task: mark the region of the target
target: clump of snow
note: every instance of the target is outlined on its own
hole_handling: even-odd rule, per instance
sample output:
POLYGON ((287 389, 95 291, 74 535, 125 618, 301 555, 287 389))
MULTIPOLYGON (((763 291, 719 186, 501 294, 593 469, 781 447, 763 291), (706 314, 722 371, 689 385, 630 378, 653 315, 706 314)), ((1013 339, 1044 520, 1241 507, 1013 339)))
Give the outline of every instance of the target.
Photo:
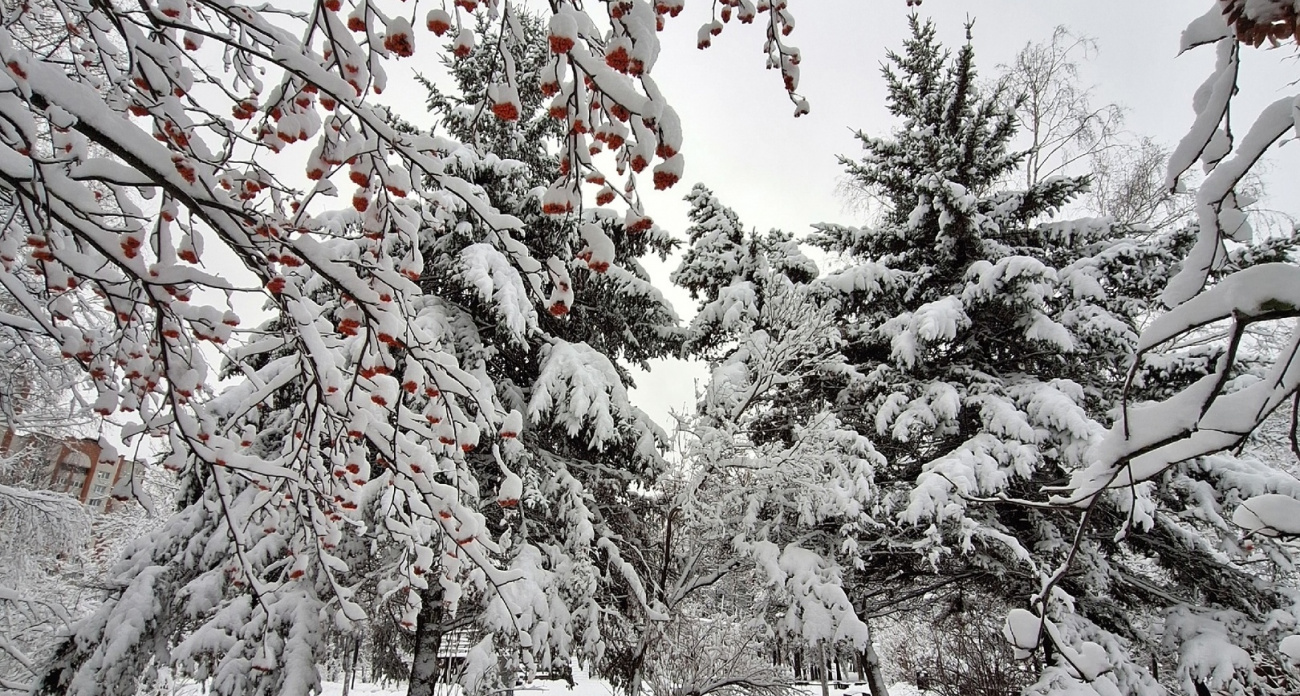
POLYGON ((1004 637, 1016 648, 1016 658, 1021 659, 1027 658, 1030 652, 1038 647, 1044 623, 1044 619, 1023 608, 1015 608, 1010 611, 1007 617, 1003 632, 1004 637))
POLYGON ((1284 494, 1264 494, 1252 497, 1243 502, 1233 514, 1233 522, 1251 532, 1269 536, 1300 536, 1300 500, 1284 494))
POLYGON ((1300 666, 1300 635, 1293 635, 1285 637, 1281 642, 1279 646, 1280 650, 1290 663, 1295 666, 1300 666))

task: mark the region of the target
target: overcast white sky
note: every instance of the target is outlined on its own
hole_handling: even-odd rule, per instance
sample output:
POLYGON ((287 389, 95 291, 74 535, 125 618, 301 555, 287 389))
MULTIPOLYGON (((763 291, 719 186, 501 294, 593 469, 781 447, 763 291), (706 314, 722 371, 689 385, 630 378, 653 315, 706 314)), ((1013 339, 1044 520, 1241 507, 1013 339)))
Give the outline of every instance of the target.
MULTIPOLYGON (((811 223, 824 221, 861 224, 834 191, 841 172, 835 155, 857 156, 860 151, 853 130, 885 135, 896 125, 884 109, 884 86, 878 70, 888 48, 900 49, 907 32, 907 8, 904 0, 789 0, 798 25, 789 40, 803 52, 800 92, 811 102, 812 113, 795 120, 778 72, 764 70, 761 29, 732 22, 706 52, 695 49, 697 27, 708 20, 712 2, 693 0, 663 33, 664 50, 653 74, 682 117, 687 168, 682 183, 667 192, 646 194, 647 206, 660 225, 681 235, 687 223, 682 198, 694 182, 704 182, 751 227, 806 233, 811 223)), ((1191 96, 1213 67, 1213 48, 1206 47, 1178 56, 1181 29, 1212 6, 1211 0, 927 0, 918 11, 935 20, 945 45, 960 45, 966 18, 973 18, 977 64, 983 76, 991 76, 1029 42, 1047 40, 1057 25, 1096 39, 1099 53, 1082 67, 1081 82, 1093 86, 1097 104, 1113 102, 1126 108, 1126 128, 1171 146, 1181 138, 1192 119, 1191 96)), ((1260 108, 1295 91, 1296 50, 1286 45, 1278 50, 1246 51, 1240 96, 1234 108, 1234 128, 1243 133, 1260 108)), ((696 382, 705 378, 704 367, 672 360, 655 364, 652 376, 639 376, 634 400, 663 426, 669 426, 668 409, 690 409, 696 382)), ((1274 156, 1268 183, 1270 205, 1296 215, 1295 174, 1300 172, 1293 146, 1274 156)), ((688 318, 695 309, 684 293, 668 291, 680 315, 688 318)))

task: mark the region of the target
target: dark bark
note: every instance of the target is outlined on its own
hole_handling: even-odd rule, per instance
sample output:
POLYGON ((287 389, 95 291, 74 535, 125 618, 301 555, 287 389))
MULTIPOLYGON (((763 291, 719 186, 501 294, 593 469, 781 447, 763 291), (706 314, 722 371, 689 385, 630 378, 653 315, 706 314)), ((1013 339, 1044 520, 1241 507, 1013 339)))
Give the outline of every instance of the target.
POLYGON ((829 696, 827 653, 825 645, 823 641, 819 646, 819 677, 821 688, 821 692, 822 696, 829 696))
POLYGON ((871 696, 889 696, 879 656, 875 651, 873 643, 868 642, 863 654, 863 661, 866 668, 866 678, 871 696))
POLYGON ((353 648, 351 656, 347 661, 344 672, 343 683, 342 696, 348 696, 355 680, 356 669, 359 659, 360 654, 361 640, 360 636, 353 637, 353 648))
POLYGON ((443 611, 442 606, 441 587, 436 584, 421 592, 422 606, 417 618, 416 636, 408 689, 408 696, 435 696, 436 689, 440 676, 440 665, 438 656, 443 636, 442 627, 443 611))

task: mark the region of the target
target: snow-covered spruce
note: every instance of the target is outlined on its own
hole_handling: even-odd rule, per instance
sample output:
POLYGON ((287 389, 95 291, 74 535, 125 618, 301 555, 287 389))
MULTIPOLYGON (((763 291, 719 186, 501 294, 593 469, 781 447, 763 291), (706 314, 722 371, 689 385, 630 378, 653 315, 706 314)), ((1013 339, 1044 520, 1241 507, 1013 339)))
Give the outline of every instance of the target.
MULTIPOLYGON (((1151 693, 1160 688, 1148 668, 1151 654, 1165 654, 1144 627, 1164 621, 1180 680, 1250 684, 1256 678, 1234 654, 1268 654, 1270 637, 1251 625, 1273 610, 1290 612, 1284 593, 1242 563, 1255 546, 1240 543, 1241 529, 1223 521, 1233 485, 1249 481, 1250 495, 1295 487, 1284 473, 1249 458, 1214 456, 1179 466, 1164 483, 1116 481, 1081 514, 1075 499, 1053 495, 1053 488, 1094 467, 1138 340, 1137 326, 1158 309, 1158 295, 1199 228, 1153 233, 1094 219, 1052 221, 1049 217, 1084 189, 1086 179, 1046 178, 1029 191, 998 191, 1022 157, 1007 148, 1015 127, 998 96, 979 93, 970 44, 948 59, 930 26, 914 20, 912 38, 886 71, 891 110, 905 125, 888 138, 862 136, 866 157, 845 163, 857 184, 884 203, 880 222, 871 229, 821 225, 810 241, 839 257, 837 266, 814 280, 801 279, 797 257, 744 232, 736 217, 699 187, 692 194, 691 247, 673 279, 703 300, 687 345, 716 365, 696 422, 694 458, 702 468, 700 487, 742 474, 735 511, 763 521, 781 507, 771 496, 832 494, 849 507, 824 506, 781 525, 783 543, 819 541, 813 567, 829 563, 831 587, 852 589, 844 606, 815 581, 784 586, 792 602, 822 602, 816 626, 851 626, 889 604, 869 599, 961 583, 963 591, 993 594, 1016 606, 1030 597, 1036 614, 1054 622, 1044 641, 1015 640, 1051 652, 1035 694, 1097 689, 1151 693), (757 483, 765 470, 819 451, 809 434, 824 425, 863 452, 853 488, 828 475, 788 475, 769 488, 757 483), (775 309, 787 295, 817 301, 828 313, 829 325, 806 316, 795 333, 775 309), (1197 637, 1196 626, 1217 628, 1197 637)), ((1217 355, 1190 349, 1138 364, 1128 398, 1164 397, 1197 380, 1213 380, 1217 355)), ((748 523, 721 517, 721 529, 777 589, 787 582, 781 551, 750 540, 748 523)), ((1285 239, 1237 256, 1249 261, 1275 259, 1294 243, 1285 239)), ((797 635, 809 627, 792 607, 781 627, 797 635)))

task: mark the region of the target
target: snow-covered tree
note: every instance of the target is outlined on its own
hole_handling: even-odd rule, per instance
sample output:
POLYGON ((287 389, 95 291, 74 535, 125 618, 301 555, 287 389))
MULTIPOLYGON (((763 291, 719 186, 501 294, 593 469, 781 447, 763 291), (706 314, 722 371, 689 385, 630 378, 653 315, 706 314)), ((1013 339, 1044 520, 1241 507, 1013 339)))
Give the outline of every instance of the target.
MULTIPOLYGON (((736 218, 696 203, 710 227, 698 234, 677 279, 705 297, 698 323, 735 321, 738 333, 707 332, 718 365, 702 411, 733 421, 747 439, 719 439, 734 450, 700 448, 702 462, 768 457, 764 446, 794 445, 816 451, 800 433, 829 415, 837 431, 862 443, 864 490, 833 536, 850 552, 834 585, 856 587, 849 625, 890 609, 891 604, 954 584, 1056 617, 1043 658, 1042 690, 1088 688, 1149 691, 1160 687, 1147 666, 1152 655, 1173 656, 1179 678, 1192 683, 1214 669, 1182 629, 1167 631, 1162 644, 1148 627, 1190 613, 1186 598, 1195 597, 1233 616, 1259 616, 1286 603, 1245 564, 1213 552, 1231 535, 1190 495, 1195 489, 1228 496, 1236 476, 1264 474, 1260 464, 1228 457, 1203 462, 1165 490, 1143 485, 1110 491, 1083 515, 1044 494, 1095 465, 1104 425, 1126 397, 1120 391, 1139 332, 1197 230, 1156 235, 1101 219, 1054 221, 1052 216, 1087 188, 1087 178, 1048 177, 1026 191, 999 190, 1023 161, 1010 147, 1015 121, 998 94, 981 94, 969 42, 953 57, 936 42, 932 26, 913 18, 911 39, 885 70, 890 109, 903 124, 889 139, 862 136, 866 157, 845 163, 858 185, 884 203, 879 222, 870 228, 820 225, 811 241, 839 257, 841 267, 798 290, 832 311, 831 351, 766 383, 750 372, 751 355, 767 354, 750 343, 782 335, 762 312, 767 295, 747 274, 736 218), (737 416, 765 386, 779 394, 746 421, 737 416), (739 408, 718 411, 709 399, 723 391, 739 408)), ((1162 397, 1210 373, 1222 352, 1187 349, 1134 369, 1130 398, 1162 397)), ((1231 267, 1284 257, 1294 243, 1285 239, 1235 250, 1231 267)), ((849 490, 825 474, 808 478, 809 491, 842 496, 849 490)), ((778 491, 801 490, 805 478, 787 473, 778 491)), ((748 493, 761 510, 772 494, 759 484, 748 493)), ((813 516, 798 523, 818 522, 809 534, 825 534, 829 525, 813 516)), ((798 535, 799 524, 787 523, 782 533, 798 535)))
MULTIPOLYGON (((1193 595, 1220 611, 1262 615, 1286 603, 1275 590, 1255 585, 1255 572, 1210 550, 1224 547, 1223 529, 1195 522, 1204 509, 1184 492, 1211 486, 1228 495, 1228 471, 1258 471, 1258 465, 1229 458, 1201 463, 1169 489, 1117 488, 1082 515, 1064 514, 1039 493, 1096 466, 1103 423, 1121 403, 1120 384, 1136 340, 1136 326, 1156 310, 1156 294, 1180 261, 1183 234, 1130 236, 1135 230, 1100 221, 1041 222, 1084 189, 1085 179, 1046 178, 1024 192, 998 192, 997 180, 1018 165, 1020 156, 1008 150, 1010 116, 975 90, 969 43, 950 63, 934 41, 932 31, 914 23, 914 39, 886 72, 891 108, 907 125, 891 139, 862 138, 867 156, 849 170, 889 204, 880 225, 870 231, 823 227, 816 243, 848 256, 848 268, 827 280, 843 294, 848 363, 854 368, 833 393, 844 417, 871 436, 889 463, 875 475, 906 527, 900 532, 939 574, 980 570, 988 587, 1011 601, 1030 599, 1038 612, 1060 617, 1037 690, 1070 689, 1102 680, 1123 691, 1155 687, 1142 655, 1172 648, 1186 683, 1198 681, 1214 670, 1175 621, 1193 595), (1163 646, 1151 642, 1147 621, 1166 620, 1163 646), (1074 574, 1054 573, 1059 564, 1073 565, 1074 574)), ((1165 362, 1135 367, 1131 399, 1205 376, 1217 356, 1172 354, 1165 362)), ((1288 239, 1239 253, 1236 264, 1283 256, 1294 243, 1288 239)))
MULTIPOLYGON (((0 233, 0 282, 14 299, 0 321, 21 336, 44 336, 91 380, 94 411, 133 420, 125 435, 166 435, 164 463, 184 480, 179 512, 119 566, 103 609, 77 626, 37 686, 42 693, 133 693, 141 680, 169 671, 210 679, 218 694, 312 693, 330 631, 350 632, 374 614, 367 589, 414 629, 463 610, 497 633, 471 650, 472 675, 561 658, 579 648, 602 655, 599 587, 624 593, 626 614, 650 617, 654 608, 636 560, 623 555, 616 514, 634 514, 637 478, 654 475, 653 431, 630 405, 618 360, 642 360, 671 345, 660 303, 634 262, 663 243, 635 192, 641 178, 666 189, 683 176, 681 124, 653 77, 658 27, 680 11, 683 0, 552 1, 539 87, 563 137, 551 178, 495 151, 526 152, 484 134, 525 115, 525 24, 511 0, 457 0, 450 8, 365 0, 322 0, 291 9, 222 0, 157 0, 129 5, 75 0, 34 0, 9 7, 0 31, 0 186, 13 213, 0 233), (444 35, 451 42, 439 55, 484 59, 491 76, 456 105, 469 130, 422 134, 372 95, 444 35), (531 234, 528 207, 569 222, 531 234), (248 328, 236 316, 265 300, 271 319, 248 328), (495 44, 475 38, 476 15, 493 22, 495 44), (233 385, 215 388, 217 360, 230 364, 233 385), (604 319, 625 331, 613 339, 593 339, 604 319), (613 297, 648 312, 639 324, 613 297), (375 548, 373 567, 355 561, 375 548)), ((1197 241, 1163 297, 1174 309, 1146 329, 1124 402, 1107 393, 1150 298, 1123 290, 1151 282, 1135 270, 1164 251, 1127 247, 1113 226, 1037 222, 1083 187, 1078 179, 1045 179, 1021 193, 993 189, 1017 159, 1005 149, 1011 121, 974 84, 969 46, 949 64, 920 30, 891 77, 892 108, 913 122, 893 140, 864 140, 874 158, 850 170, 891 204, 873 230, 823 227, 819 242, 851 262, 807 289, 787 274, 756 273, 752 297, 720 278, 721 323, 751 316, 757 328, 711 348, 724 374, 705 411, 721 415, 708 457, 739 484, 766 484, 734 543, 790 601, 784 627, 811 640, 867 640, 843 589, 845 573, 882 556, 906 569, 919 555, 938 571, 975 567, 1008 592, 1037 581, 1035 611, 1011 614, 1007 630, 1017 647, 1053 646, 1042 688, 1095 678, 1134 690, 1151 679, 1123 657, 1110 596, 1085 592, 1095 578, 1123 579, 1161 607, 1182 683, 1202 689, 1260 684, 1254 659, 1296 624, 1285 584, 1262 583, 1224 547, 1230 515, 1275 566, 1288 572, 1297 495, 1275 469, 1207 455, 1236 444, 1300 385, 1293 341, 1262 370, 1239 358, 1245 326, 1295 317, 1294 265, 1258 263, 1216 282, 1248 235, 1239 183, 1265 150, 1296 124, 1290 97, 1272 105, 1239 143, 1226 126, 1241 45, 1294 37, 1296 9, 1284 0, 1222 0, 1185 35, 1185 45, 1218 44, 1217 70, 1196 98, 1197 123, 1172 158, 1175 176, 1199 159, 1213 170, 1198 191, 1197 241), (1156 357, 1152 351, 1217 321, 1232 324, 1222 350, 1194 359, 1156 357), (1167 587, 1145 565, 1153 547, 1187 570, 1167 587), (846 543, 876 523, 888 528, 875 558, 846 543), (1043 505, 1005 502, 1069 480, 1068 489, 1043 505), (787 428, 762 425, 776 406, 799 418, 787 428), (1104 438, 1095 419, 1116 405, 1120 423, 1104 438), (1143 410, 1143 389, 1164 402, 1143 410)), ((799 52, 785 41, 795 23, 786 2, 727 0, 698 34, 703 48, 733 19, 765 25, 764 51, 800 113, 799 52)), ((115 493, 143 493, 134 474, 115 493)))
MULTIPOLYGON (((1283 645, 1300 623, 1295 598, 1294 524, 1300 505, 1290 465, 1268 460, 1242 460, 1215 453, 1237 446, 1296 394, 1294 264, 1283 254, 1263 264, 1235 268, 1234 257, 1254 235, 1246 213, 1248 176, 1263 154, 1296 125, 1290 96, 1267 106, 1241 138, 1234 134, 1230 115, 1242 50, 1293 38, 1297 14, 1291 2, 1217 2, 1182 34, 1183 49, 1212 44, 1218 52, 1215 69, 1192 100, 1196 116, 1192 129, 1170 156, 1166 185, 1173 189, 1198 160, 1209 173, 1196 192, 1197 237, 1161 299, 1171 308, 1146 327, 1137 345, 1138 358, 1127 385, 1129 394, 1089 467, 1076 472, 1054 502, 1095 514, 1105 500, 1124 491, 1148 491, 1184 502, 1167 517, 1149 502, 1146 525, 1167 536, 1166 548, 1181 560, 1217 557, 1224 570, 1216 577, 1217 591, 1206 597, 1175 597, 1164 620, 1165 641, 1177 648, 1177 682, 1188 692, 1295 691, 1295 676, 1286 677, 1283 645), (1143 373, 1170 361, 1170 351, 1191 340, 1208 344, 1213 352, 1198 379, 1142 401, 1143 373), (1247 336, 1254 325, 1279 325, 1292 338, 1272 350, 1247 336)), ((1073 569, 1068 562, 1056 569, 1043 590, 1049 590, 1073 569)))
POLYGON ((972 565, 994 576, 1027 560, 1030 544, 1020 539, 1026 520, 1010 522, 997 507, 967 506, 964 496, 994 497, 1038 485, 1082 464, 1098 426, 1089 416, 1106 406, 1105 384, 1118 379, 1134 334, 1133 316, 1111 312, 1111 269, 1100 268, 1124 234, 1101 221, 1041 223, 1086 186, 1084 178, 1046 178, 1027 191, 1000 191, 996 186, 1020 166, 1021 156, 1007 148, 1016 128, 999 95, 980 92, 969 41, 952 57, 936 41, 933 26, 913 17, 911 38, 885 69, 889 109, 903 124, 889 139, 860 135, 866 153, 861 162, 844 160, 850 174, 885 202, 879 225, 864 229, 820 225, 811 242, 843 257, 844 267, 818 281, 838 302, 845 368, 819 387, 846 423, 873 440, 887 462, 875 472, 887 505, 920 534, 908 546, 936 571, 953 562, 963 571, 972 565))
MULTIPOLYGON (((646 253, 666 254, 675 244, 665 232, 647 221, 632 230, 622 218, 595 210, 561 218, 544 213, 544 202, 532 192, 545 187, 576 139, 548 109, 545 96, 551 57, 540 18, 520 13, 516 18, 525 38, 506 62, 499 53, 473 56, 449 65, 459 93, 447 95, 431 86, 431 107, 449 133, 483 153, 502 157, 502 165, 469 164, 462 174, 524 223, 528 233, 519 242, 533 257, 571 259, 562 271, 573 286, 569 297, 556 299, 533 320, 538 326, 521 341, 511 333, 509 317, 477 322, 480 339, 497 350, 483 359, 503 405, 529 417, 517 440, 525 447, 502 450, 506 466, 484 459, 482 479, 517 479, 528 493, 498 523, 512 541, 502 556, 520 564, 540 563, 548 575, 537 579, 549 602, 573 617, 573 626, 553 621, 546 667, 567 664, 571 650, 589 658, 597 672, 608 671, 617 660, 619 635, 642 622, 646 600, 644 520, 650 504, 643 498, 662 470, 663 433, 626 400, 630 377, 620 365, 645 365, 645 360, 674 352, 679 341, 676 316, 639 262, 646 253), (521 86, 516 118, 503 119, 483 96, 493 76, 514 70, 521 86), (567 402, 609 414, 585 427, 580 414, 558 410, 553 421, 538 417, 567 402)), ((458 300, 466 309, 490 312, 483 274, 467 259, 468 253, 492 238, 492 231, 470 220, 451 234, 426 240, 425 256, 432 264, 422 279, 426 292, 458 300)), ((499 36, 487 35, 484 43, 494 43, 499 36)))
POLYGON ((673 502, 697 550, 703 542, 718 561, 699 565, 693 553, 664 570, 678 590, 693 590, 719 581, 720 576, 746 574, 757 595, 751 612, 767 621, 772 634, 818 654, 845 645, 872 663, 872 692, 880 695, 885 687, 872 647, 868 627, 856 613, 846 589, 846 579, 861 563, 857 542, 879 523, 874 471, 883 461, 868 441, 842 424, 829 402, 809 393, 806 383, 843 366, 838 356, 837 305, 822 301, 810 283, 819 271, 789 234, 745 232, 736 214, 721 204, 708 189, 697 185, 689 196, 691 246, 672 278, 700 299, 700 309, 688 330, 687 349, 711 362, 712 377, 700 400, 698 416, 689 423, 686 476, 673 502))
POLYGON ((0 556, 0 693, 27 692, 56 642, 56 636, 67 629, 88 592, 72 583, 69 576, 81 574, 83 555, 90 539, 91 515, 76 499, 65 494, 0 485, 0 531, 7 540, 4 551, 0 556))
POLYGON ((664 634, 653 657, 654 669, 647 670, 644 688, 655 696, 688 696, 756 694, 763 696, 792 696, 797 693, 786 666, 773 663, 767 656, 764 637, 766 632, 762 620, 721 611, 716 606, 688 612, 670 622, 663 630, 664 634))
MULTIPOLYGON (((0 693, 28 693, 43 667, 76 621, 95 609, 101 601, 106 574, 125 548, 157 525, 160 520, 137 505, 115 505, 110 511, 97 513, 66 493, 0 485, 0 532, 7 538, 0 559, 0 693)), ((151 473, 146 483, 157 500, 169 498, 169 478, 151 473)))

